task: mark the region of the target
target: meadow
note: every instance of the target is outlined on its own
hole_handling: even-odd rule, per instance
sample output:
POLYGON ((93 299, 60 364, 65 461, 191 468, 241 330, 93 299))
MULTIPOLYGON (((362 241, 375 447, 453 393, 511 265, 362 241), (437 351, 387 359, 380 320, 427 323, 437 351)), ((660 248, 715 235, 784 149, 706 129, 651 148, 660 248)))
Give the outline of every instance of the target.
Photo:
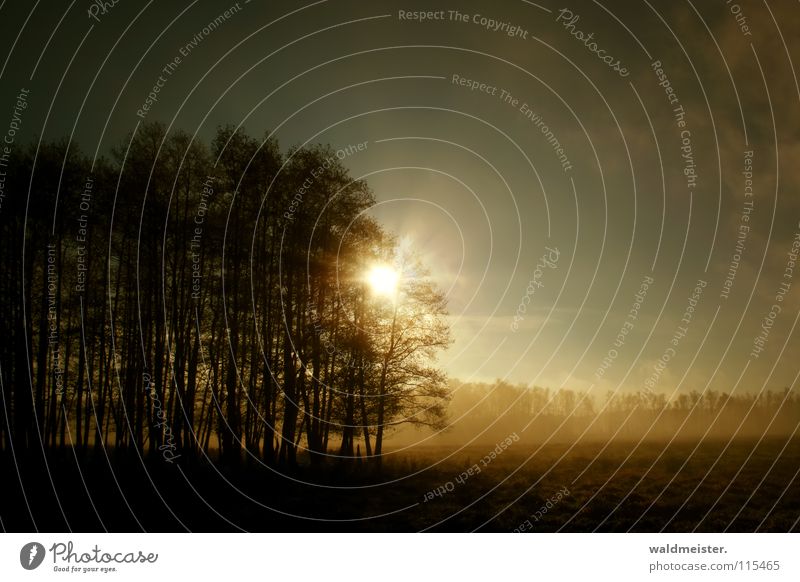
POLYGON ((7 531, 38 529, 50 531, 418 531, 649 532, 796 531, 800 507, 797 474, 800 469, 800 440, 771 438, 760 441, 747 439, 664 443, 659 441, 533 445, 515 442, 484 465, 492 445, 477 445, 459 449, 447 446, 423 446, 397 452, 389 450, 380 469, 363 460, 333 460, 317 467, 301 462, 291 473, 247 459, 235 464, 211 463, 196 460, 171 464, 118 451, 107 457, 79 456, 72 449, 49 454, 48 469, 18 458, 35 521, 34 525, 15 481, 13 458, 3 457, 8 494, 3 496, 0 516, 7 531))

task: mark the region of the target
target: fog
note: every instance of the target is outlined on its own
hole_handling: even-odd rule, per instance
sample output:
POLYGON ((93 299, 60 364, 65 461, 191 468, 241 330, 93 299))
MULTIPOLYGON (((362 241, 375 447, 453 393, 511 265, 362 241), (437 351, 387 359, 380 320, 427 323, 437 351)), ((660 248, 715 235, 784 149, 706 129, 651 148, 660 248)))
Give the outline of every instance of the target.
POLYGON ((434 433, 406 428, 399 429, 391 438, 393 446, 424 445, 467 446, 473 444, 493 444, 516 432, 522 443, 540 444, 544 443, 628 441, 650 440, 657 441, 776 437, 788 437, 794 435, 800 422, 800 398, 795 390, 769 391, 735 394, 713 391, 668 394, 642 391, 635 393, 611 392, 600 394, 571 390, 514 385, 499 381, 492 384, 451 382, 451 398, 448 409, 448 429, 434 433))

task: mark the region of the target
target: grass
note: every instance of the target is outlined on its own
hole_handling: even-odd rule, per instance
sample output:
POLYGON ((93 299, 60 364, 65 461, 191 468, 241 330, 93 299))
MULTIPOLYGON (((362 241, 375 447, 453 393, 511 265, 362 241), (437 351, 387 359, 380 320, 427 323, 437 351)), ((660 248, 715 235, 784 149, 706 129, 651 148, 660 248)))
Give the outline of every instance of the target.
MULTIPOLYGON (((20 467, 34 525, 20 489, 11 487, 0 506, 3 527, 10 531, 48 530, 53 531, 228 531, 240 529, 248 531, 511 531, 527 523, 532 531, 676 531, 793 531, 800 514, 800 492, 795 478, 800 464, 800 442, 771 439, 758 444, 750 440, 701 442, 657 443, 593 443, 548 445, 540 449, 517 442, 484 467, 479 462, 494 446, 473 446, 457 451, 448 447, 421 447, 388 456, 380 470, 366 463, 333 461, 318 469, 303 465, 290 473, 250 462, 226 467, 197 461, 177 465, 120 453, 111 458, 88 457, 77 462, 71 449, 47 456, 49 472, 28 456, 20 467), (456 478, 477 462, 483 469, 459 483, 456 478), (543 510, 565 488, 570 493, 543 510), (441 487, 439 496, 427 493, 441 487)), ((1 458, 7 483, 14 483, 17 468, 7 455, 1 458)))

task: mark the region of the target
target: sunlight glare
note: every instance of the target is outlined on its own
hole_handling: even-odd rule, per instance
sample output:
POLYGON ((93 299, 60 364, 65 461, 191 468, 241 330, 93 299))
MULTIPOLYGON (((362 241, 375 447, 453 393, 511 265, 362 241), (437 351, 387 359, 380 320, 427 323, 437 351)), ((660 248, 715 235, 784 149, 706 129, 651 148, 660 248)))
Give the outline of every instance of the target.
POLYGON ((384 265, 376 265, 371 268, 367 276, 367 280, 374 293, 378 295, 382 295, 390 297, 394 295, 397 289, 399 281, 399 273, 392 268, 384 265))

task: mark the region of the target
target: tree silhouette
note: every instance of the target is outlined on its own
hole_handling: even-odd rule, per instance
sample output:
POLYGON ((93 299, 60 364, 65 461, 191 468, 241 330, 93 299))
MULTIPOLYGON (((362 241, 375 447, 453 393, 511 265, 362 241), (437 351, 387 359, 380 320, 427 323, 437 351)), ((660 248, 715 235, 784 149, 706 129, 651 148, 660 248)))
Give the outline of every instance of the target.
POLYGON ((393 332, 385 326, 385 307, 368 298, 362 271, 378 256, 393 253, 394 240, 364 212, 375 201, 367 183, 352 179, 332 148, 321 145, 290 149, 284 156, 274 139, 257 140, 232 127, 220 127, 209 145, 159 124, 143 124, 106 158, 91 160, 64 140, 18 151, 5 186, 19 193, 3 206, 0 257, 4 271, 1 322, 10 333, 0 352, 5 414, 0 429, 0 446, 44 450, 65 445, 146 452, 172 463, 204 452, 235 463, 245 455, 271 463, 296 464, 300 450, 316 465, 331 451, 351 458, 362 440, 368 453, 380 455, 386 426, 404 422, 441 426, 446 398, 444 375, 434 367, 435 351, 448 345, 444 299, 423 276, 404 286, 404 303, 395 310, 393 332))

